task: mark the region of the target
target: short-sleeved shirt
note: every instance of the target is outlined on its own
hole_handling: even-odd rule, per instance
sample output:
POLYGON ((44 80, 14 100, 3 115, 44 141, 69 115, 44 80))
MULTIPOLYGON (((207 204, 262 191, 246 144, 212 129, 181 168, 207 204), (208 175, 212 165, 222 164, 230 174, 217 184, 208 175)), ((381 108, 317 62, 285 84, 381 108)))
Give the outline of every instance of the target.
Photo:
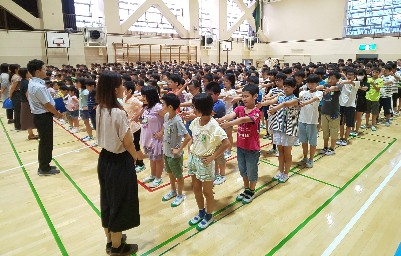
POLYGON ((125 136, 129 128, 128 118, 124 110, 117 108, 112 108, 110 114, 110 110, 106 108, 100 108, 96 113, 97 141, 98 145, 108 151, 113 153, 118 154, 125 152, 127 150, 124 148, 123 141, 125 136))
POLYGON ((56 104, 55 103, 45 85, 45 81, 39 78, 35 77, 34 77, 29 81, 28 90, 28 99, 32 114, 42 114, 48 112, 44 106, 44 104, 49 103, 54 106, 56 104))
POLYGON ((220 100, 217 100, 214 104, 213 108, 213 112, 215 113, 213 117, 216 118, 220 118, 226 115, 226 110, 224 102, 220 100))
POLYGON ((349 107, 356 107, 356 98, 357 92, 360 86, 360 81, 353 81, 354 83, 354 85, 350 84, 343 84, 343 86, 341 90, 341 94, 339 100, 339 102, 340 106, 349 107))
POLYGON ((380 91, 376 91, 376 90, 372 84, 373 83, 377 84, 376 85, 376 87, 380 88, 383 87, 383 80, 380 78, 375 79, 371 78, 368 78, 368 83, 370 84, 370 88, 369 89, 366 93, 366 99, 370 101, 379 101, 380 95, 380 91))
POLYGON ((299 96, 300 101, 303 102, 308 101, 314 98, 318 98, 319 100, 313 102, 313 103, 306 105, 301 108, 300 109, 299 117, 298 121, 307 124, 318 124, 318 120, 319 114, 318 109, 321 99, 322 101, 323 95, 323 91, 318 91, 312 92, 308 91, 300 91, 299 96))
POLYGON ((135 97, 133 95, 131 98, 127 100, 125 98, 122 103, 125 111, 127 112, 130 125, 131 132, 134 133, 141 129, 141 127, 139 123, 133 120, 133 117, 137 115, 142 109, 143 105, 144 104, 135 97))
POLYGON ((387 76, 382 76, 383 83, 383 87, 380 88, 380 97, 383 98, 387 98, 392 97, 393 91, 393 87, 395 86, 397 93, 398 91, 398 87, 396 87, 396 81, 394 77, 395 76, 389 75, 387 76), (392 82, 392 84, 384 85, 385 82, 392 82))
POLYGON ((221 91, 220 96, 227 96, 227 100, 225 101, 224 101, 226 112, 227 115, 233 111, 233 104, 231 103, 232 99, 232 97, 236 96, 236 94, 235 89, 231 89, 227 91, 225 89, 221 91))
POLYGON ((0 78, 1 88, 5 88, 4 92, 3 90, 2 99, 4 100, 8 98, 9 96, 10 85, 9 78, 9 74, 7 73, 1 73, 0 78))
MULTIPOLYGON (((298 128, 298 119, 299 109, 298 104, 294 106, 288 107, 284 107, 277 111, 277 117, 274 121, 273 126, 273 131, 277 131, 282 132, 290 136, 297 136, 298 128)), ((291 96, 278 96, 278 104, 291 101, 298 98, 294 95, 289 95, 291 96)))
MULTIPOLYGON (((340 84, 336 84, 336 85, 339 89, 339 91, 334 91, 323 95, 323 101, 322 99, 323 105, 322 103, 321 113, 329 116, 338 115, 340 110, 339 99, 341 93, 342 85, 340 84)), ((323 85, 327 88, 331 87, 331 85, 327 84, 323 85)))
POLYGON ((163 126, 164 126, 163 148, 163 152, 165 156, 169 157, 176 158, 180 157, 183 153, 182 151, 180 155, 176 155, 172 154, 172 148, 179 148, 182 142, 182 140, 185 134, 189 134, 180 116, 179 115, 175 115, 174 117, 170 119, 169 117, 169 113, 166 113, 164 117, 164 122, 163 126))
POLYGON ((220 127, 217 121, 213 118, 206 124, 202 126, 200 124, 200 117, 196 117, 190 124, 190 129, 192 132, 193 141, 190 149, 191 153, 199 157, 209 156, 213 154, 216 150, 218 146, 220 146, 222 141, 227 138, 226 132, 220 127))
POLYGON ((81 89, 79 96, 79 108, 81 111, 84 107, 88 107, 88 99, 89 91, 86 89, 82 90, 81 89))
POLYGON ((259 121, 261 117, 261 111, 257 108, 252 109, 249 113, 245 113, 246 107, 244 106, 239 106, 234 109, 237 118, 245 117, 247 116, 253 121, 251 122, 243 123, 238 125, 237 138, 237 147, 242 149, 249 150, 260 150, 260 142, 258 129, 259 121))
POLYGON ((96 105, 97 105, 96 102, 95 98, 96 96, 96 92, 97 91, 93 90, 89 92, 88 97, 88 110, 93 110, 96 105))

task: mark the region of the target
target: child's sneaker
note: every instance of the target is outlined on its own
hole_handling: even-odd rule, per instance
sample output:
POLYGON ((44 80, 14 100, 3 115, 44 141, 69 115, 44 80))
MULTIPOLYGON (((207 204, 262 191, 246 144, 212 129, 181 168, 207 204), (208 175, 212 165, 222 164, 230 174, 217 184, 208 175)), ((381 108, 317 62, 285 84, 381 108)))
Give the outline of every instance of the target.
POLYGON ((388 121, 386 121, 385 124, 386 127, 389 127, 390 126, 390 122, 388 121))
POLYGON ((246 192, 245 190, 245 195, 242 201, 242 204, 249 204, 253 200, 255 196, 255 192, 250 192, 252 191, 248 190, 246 192))
POLYGON ((225 182, 226 181, 226 177, 225 176, 217 175, 216 176, 216 177, 213 183, 215 185, 219 185, 225 182))
POLYGON ((93 136, 86 136, 80 140, 84 141, 82 142, 86 142, 92 140, 93 140, 93 136))
POLYGON ((159 186, 163 181, 162 182, 162 178, 155 178, 151 184, 148 186, 151 188, 155 188, 159 186))
POLYGON ((341 145, 342 143, 342 139, 341 139, 337 141, 336 144, 337 145, 341 145))
POLYGON ((267 151, 268 154, 273 154, 271 155, 278 153, 278 150, 277 149, 273 149, 273 148, 267 151))
POLYGON ((324 154, 329 150, 327 149, 329 148, 325 147, 319 151, 320 154, 324 154))
POLYGON ((135 168, 136 173, 142 172, 142 171, 146 169, 145 166, 146 165, 138 166, 138 164, 135 168))
POLYGON ((288 174, 283 173, 278 181, 280 183, 285 183, 289 178, 288 174))
POLYGON ((313 168, 313 160, 307 160, 306 165, 307 168, 313 168))
POLYGON ((270 138, 269 134, 265 134, 265 136, 264 134, 262 138, 265 139, 270 139, 270 138))
POLYGON ((75 134, 73 133, 79 133, 80 132, 78 128, 73 128, 71 131, 71 133, 75 134))
POLYGON ((335 154, 335 150, 331 148, 330 148, 326 151, 325 155, 334 155, 335 154))
POLYGON ((276 174, 273 178, 273 180, 279 180, 281 177, 283 173, 280 172, 276 174))
POLYGON ((205 217, 206 213, 205 209, 201 209, 203 210, 199 210, 199 214, 194 217, 188 222, 190 226, 195 225, 202 221, 203 218, 205 217))
POLYGON ((341 141, 340 145, 343 146, 347 146, 348 144, 346 140, 341 140, 341 141))
POLYGON ((184 200, 185 199, 185 195, 177 195, 173 202, 171 203, 171 207, 176 207, 180 205, 184 200))
POLYGON ((300 161, 298 163, 299 165, 303 165, 307 163, 308 162, 308 158, 306 157, 305 157, 300 161))
POLYGON ((213 223, 213 219, 212 214, 206 214, 205 218, 203 218, 203 220, 198 224, 196 228, 198 231, 202 231, 206 229, 209 225, 213 223))
POLYGON ((224 158, 227 159, 231 157, 232 155, 231 151, 230 150, 226 150, 224 153, 224 158))
POLYGON ((162 197, 162 201, 168 201, 174 197, 175 197, 177 196, 176 191, 171 190, 171 191, 162 197))
POLYGON ((376 127, 372 125, 371 128, 372 131, 377 131, 377 128, 376 127))
POLYGON ((245 189, 244 192, 240 193, 236 198, 236 201, 242 201, 245 197, 246 193, 248 190, 249 189, 245 189))
POLYGON ((361 125, 360 128, 363 129, 367 128, 367 125, 361 125))
POLYGON ((358 135, 358 132, 352 131, 351 133, 350 131, 350 136, 355 137, 359 136, 358 135))
POLYGON ((148 183, 154 181, 156 177, 152 176, 148 176, 150 177, 145 177, 147 178, 143 179, 143 183, 148 183))

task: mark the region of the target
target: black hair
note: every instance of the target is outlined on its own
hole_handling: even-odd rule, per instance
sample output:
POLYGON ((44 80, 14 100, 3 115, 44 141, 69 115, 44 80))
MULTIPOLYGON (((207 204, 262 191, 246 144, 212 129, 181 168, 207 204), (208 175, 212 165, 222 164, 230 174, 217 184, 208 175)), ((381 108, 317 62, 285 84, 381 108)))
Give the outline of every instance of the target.
POLYGON ((17 70, 19 69, 20 65, 16 64, 10 64, 9 67, 10 73, 9 77, 9 81, 11 82, 12 76, 15 74, 17 74, 17 70))
POLYGON ((284 68, 282 71, 282 73, 287 74, 291 74, 292 73, 292 69, 288 67, 289 68, 284 68))
POLYGON ((283 82, 284 86, 296 87, 296 82, 294 78, 290 77, 288 78, 286 78, 283 82))
POLYGON ((163 95, 162 99, 165 103, 166 106, 172 106, 174 110, 178 109, 180 105, 180 100, 177 95, 170 93, 163 95))
POLYGON ((205 74, 203 77, 203 79, 207 79, 209 81, 207 82, 212 82, 213 80, 213 76, 210 74, 205 74))
POLYGON ((126 88, 127 92, 131 90, 131 95, 135 90, 135 86, 133 82, 131 81, 125 81, 123 84, 124 87, 126 88))
POLYGON ((216 94, 219 93, 221 93, 221 89, 220 86, 217 82, 211 81, 213 82, 209 82, 205 87, 205 91, 208 92, 206 91, 211 91, 216 94))
POLYGON ((35 59, 30 61, 29 61, 27 65, 27 68, 30 74, 33 76, 35 75, 35 71, 40 70, 41 70, 44 64, 44 62, 40 60, 35 59))
MULTIPOLYGON (((390 70, 392 70, 392 66, 390 64, 386 64, 384 67, 384 69, 392 71, 390 70)), ((11 65, 10 66, 11 68, 11 65)))
POLYGON ((85 86, 96 86, 96 81, 92 79, 85 79, 85 83, 84 81, 85 86))
POLYGON ((257 94, 259 94, 259 87, 256 85, 252 84, 248 84, 244 86, 242 90, 242 92, 248 91, 246 92, 248 92, 253 96, 257 94))
POLYGON ((61 85, 63 86, 60 86, 60 90, 64 91, 68 91, 69 89, 70 88, 65 85, 61 85))
POLYGON ((305 78, 305 72, 303 71, 298 71, 294 73, 294 77, 298 76, 299 77, 305 78))
POLYGON ((227 73, 224 75, 224 79, 225 77, 230 82, 232 87, 234 88, 236 80, 235 75, 231 73, 227 73))
POLYGON ((340 79, 341 78, 341 74, 338 72, 333 71, 335 72, 330 72, 328 75, 328 77, 335 76, 336 79, 340 79))
POLYGON ((320 67, 316 69, 314 73, 318 75, 325 75, 326 73, 324 68, 320 67))
POLYGON ((6 63, 2 63, 0 67, 1 73, 8 73, 8 71, 9 65, 6 63))
POLYGON ((177 83, 177 85, 180 85, 181 81, 181 77, 177 74, 172 74, 169 79, 170 80, 174 82, 175 83, 177 83))
POLYGON ((379 67, 375 67, 371 70, 374 71, 376 71, 380 73, 381 72, 381 68, 379 67))
POLYGON ((247 82, 251 84, 255 84, 258 85, 259 83, 259 78, 256 76, 248 76, 247 78, 247 82))
POLYGON ((156 88, 152 86, 146 86, 142 88, 141 93, 144 97, 145 96, 148 103, 147 106, 148 109, 152 108, 158 103, 160 103, 160 101, 158 93, 156 88))
POLYGON ((192 102, 194 106, 194 108, 204 116, 210 116, 212 113, 214 104, 212 99, 211 96, 205 93, 199 93, 193 97, 192 102))
POLYGON ((278 72, 275 77, 276 80, 279 79, 285 80, 287 77, 284 73, 278 72))
POLYGON ((18 72, 19 75, 22 79, 26 79, 26 74, 27 76, 28 72, 27 68, 20 68, 18 72))
POLYGON ((347 68, 346 74, 351 73, 355 75, 356 75, 356 70, 353 68, 349 68, 348 70, 347 68))
POLYGON ((126 81, 131 81, 131 77, 129 75, 125 74, 123 76, 122 74, 122 79, 126 81))
POLYGON ((307 79, 307 83, 319 83, 321 79, 320 78, 317 74, 313 74, 309 75, 307 79))
POLYGON ((75 95, 78 99, 79 97, 79 90, 74 86, 70 86, 69 88, 68 86, 68 91, 70 91, 74 92, 75 95))

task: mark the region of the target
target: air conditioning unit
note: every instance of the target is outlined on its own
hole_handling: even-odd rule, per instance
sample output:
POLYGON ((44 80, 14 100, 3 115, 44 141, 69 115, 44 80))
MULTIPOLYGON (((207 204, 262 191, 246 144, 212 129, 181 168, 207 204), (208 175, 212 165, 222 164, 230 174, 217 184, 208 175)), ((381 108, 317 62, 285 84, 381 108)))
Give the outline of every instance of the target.
POLYGON ((105 29, 101 27, 86 27, 83 32, 84 36, 84 40, 85 46, 106 46, 106 36, 105 29))
POLYGON ((206 48, 212 48, 214 45, 214 40, 213 35, 209 34, 205 35, 203 35, 201 39, 201 46, 204 46, 206 48))

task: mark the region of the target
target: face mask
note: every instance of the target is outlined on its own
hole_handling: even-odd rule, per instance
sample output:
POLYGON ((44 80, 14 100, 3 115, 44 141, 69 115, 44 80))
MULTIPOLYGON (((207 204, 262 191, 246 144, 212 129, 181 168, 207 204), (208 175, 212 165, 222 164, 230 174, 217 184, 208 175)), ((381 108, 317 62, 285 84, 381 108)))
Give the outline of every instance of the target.
POLYGON ((118 103, 122 106, 124 105, 123 99, 119 98, 117 98, 118 103))
POLYGON ((357 78, 360 82, 361 81, 364 79, 364 76, 357 76, 357 78))

